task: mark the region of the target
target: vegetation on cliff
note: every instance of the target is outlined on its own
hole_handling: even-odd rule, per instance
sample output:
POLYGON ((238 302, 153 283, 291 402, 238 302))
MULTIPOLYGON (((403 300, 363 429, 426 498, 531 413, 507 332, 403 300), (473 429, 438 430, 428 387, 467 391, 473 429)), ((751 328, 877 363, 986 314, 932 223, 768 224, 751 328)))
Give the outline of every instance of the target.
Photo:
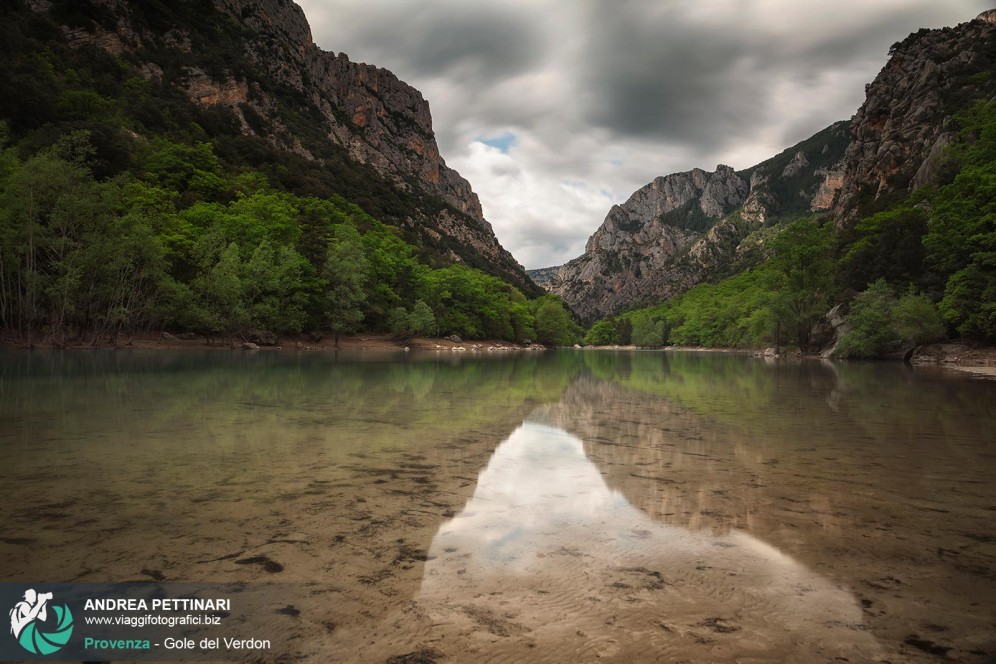
POLYGON ((544 322, 560 301, 548 296, 530 301, 539 291, 528 281, 515 285, 489 273, 505 269, 487 264, 482 256, 456 263, 449 235, 412 230, 408 221, 449 210, 448 204, 416 187, 400 188, 319 135, 321 124, 308 100, 254 68, 243 56, 238 25, 212 11, 193 12, 194 3, 129 5, 133 30, 184 29, 173 38, 191 40, 196 48, 159 48, 148 39, 143 50, 114 54, 92 43, 70 43, 73 30, 116 29, 118 18, 100 5, 54 2, 49 13, 36 13, 13 4, 0 11, 0 51, 8 65, 0 73, 0 325, 28 342, 96 341, 125 332, 165 329, 194 331, 213 338, 260 329, 284 332, 392 331, 572 343, 576 337, 544 322), (186 80, 193 68, 252 79, 311 153, 310 159, 266 138, 279 128, 255 112, 253 104, 204 106, 193 102, 175 82, 186 80), (159 75, 148 75, 149 61, 164 69, 159 75), (239 117, 255 129, 246 132, 239 117))
POLYGON ((164 139, 152 141, 135 157, 136 169, 102 180, 95 177, 90 167, 93 151, 87 132, 75 132, 23 160, 11 146, 0 154, 0 326, 17 331, 26 341, 43 337, 56 344, 144 329, 190 330, 212 337, 242 333, 254 328, 281 332, 330 331, 337 334, 361 330, 402 331, 414 324, 413 332, 565 343, 575 340, 546 324, 550 307, 564 311, 558 300, 548 295, 530 303, 520 291, 500 279, 463 265, 434 268, 421 261, 396 228, 382 223, 341 197, 304 197, 273 188, 261 173, 247 169, 228 173, 207 142, 189 146, 164 139), (398 323, 401 309, 407 322, 398 323))
POLYGON ((886 209, 861 219, 852 227, 839 232, 828 220, 808 219, 792 223, 764 244, 767 260, 758 267, 722 281, 700 285, 660 305, 632 311, 595 324, 586 335, 587 344, 679 345, 741 347, 790 344, 809 351, 831 340, 819 337, 822 316, 837 303, 850 308, 837 354, 846 357, 873 357, 950 335, 996 343, 996 102, 980 100, 959 116, 960 140, 948 148, 942 179, 937 184, 919 189, 886 209))

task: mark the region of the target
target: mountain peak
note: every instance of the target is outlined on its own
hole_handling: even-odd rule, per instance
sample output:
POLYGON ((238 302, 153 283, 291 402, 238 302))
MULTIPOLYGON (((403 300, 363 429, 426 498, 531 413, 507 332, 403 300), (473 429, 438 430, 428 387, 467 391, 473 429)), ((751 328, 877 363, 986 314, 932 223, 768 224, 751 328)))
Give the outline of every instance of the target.
POLYGON ((62 24, 67 15, 71 24, 60 26, 67 43, 73 48, 94 47, 130 61, 148 82, 173 88, 201 107, 219 115, 231 114, 244 138, 260 139, 278 150, 293 153, 322 169, 330 167, 363 171, 359 178, 381 178, 409 203, 393 206, 392 218, 384 220, 402 227, 409 239, 443 262, 461 262, 502 277, 529 294, 539 292, 513 257, 500 245, 469 182, 445 163, 436 143, 429 106, 422 94, 386 69, 351 61, 345 54, 325 52, 314 44, 309 23, 301 7, 289 0, 214 0, 210 3, 146 3, 139 0, 96 0, 71 15, 47 0, 30 0, 29 9, 62 24))
POLYGON ((866 99, 853 118, 850 129, 851 141, 844 163, 844 184, 834 209, 834 218, 839 226, 848 225, 858 218, 882 208, 911 191, 934 181, 941 169, 946 147, 957 138, 957 128, 954 116, 975 99, 991 97, 996 90, 992 74, 992 53, 996 52, 996 9, 980 14, 981 20, 966 22, 952 28, 922 29, 892 47, 888 63, 866 88, 866 99))

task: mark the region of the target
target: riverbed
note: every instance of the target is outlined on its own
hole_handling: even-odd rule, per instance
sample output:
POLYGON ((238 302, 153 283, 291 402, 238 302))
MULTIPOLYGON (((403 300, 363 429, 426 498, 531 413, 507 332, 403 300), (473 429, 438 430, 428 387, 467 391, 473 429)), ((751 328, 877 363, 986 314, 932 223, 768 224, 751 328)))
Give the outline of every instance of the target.
POLYGON ((0 353, 0 580, 7 582, 141 582, 242 584, 260 589, 254 628, 279 635, 279 660, 325 662, 569 662, 592 661, 670 662, 991 661, 996 657, 996 383, 937 369, 881 364, 770 361, 741 355, 652 351, 558 351, 519 353, 291 353, 98 351, 0 353))

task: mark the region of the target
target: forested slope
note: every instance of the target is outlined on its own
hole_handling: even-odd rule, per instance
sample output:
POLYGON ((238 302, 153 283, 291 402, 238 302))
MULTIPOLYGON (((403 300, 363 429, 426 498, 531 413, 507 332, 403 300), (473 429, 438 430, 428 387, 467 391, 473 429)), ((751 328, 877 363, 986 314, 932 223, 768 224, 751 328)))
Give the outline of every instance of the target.
POLYGON ((557 341, 570 321, 555 299, 527 300, 541 293, 493 236, 467 183, 438 159, 425 101, 388 72, 320 52, 312 43, 299 8, 290 3, 120 2, 6 2, 0 12, 0 53, 7 64, 0 76, 0 326, 25 343, 101 341, 125 331, 189 330, 214 338, 262 327, 277 332, 340 332, 365 330, 557 341), (380 125, 345 112, 386 90, 411 102, 409 110, 389 116, 395 99, 382 100, 380 125), (340 68, 321 85, 307 80, 321 63, 340 68), (401 138, 416 140, 421 152, 405 156, 401 138), (279 61, 265 59, 289 51, 299 54, 279 61), (378 91, 359 79, 379 77, 378 91), (397 159, 386 165, 376 155, 397 159))

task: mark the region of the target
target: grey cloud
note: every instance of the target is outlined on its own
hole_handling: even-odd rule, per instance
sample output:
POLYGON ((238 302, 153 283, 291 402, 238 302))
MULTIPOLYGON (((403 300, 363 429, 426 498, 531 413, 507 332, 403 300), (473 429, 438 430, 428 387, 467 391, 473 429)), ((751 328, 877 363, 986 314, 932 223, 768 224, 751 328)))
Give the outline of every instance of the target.
MULTIPOLYGON (((769 56, 766 60, 769 69, 794 70, 817 72, 834 68, 853 67, 860 63, 877 72, 886 62, 889 45, 903 39, 909 34, 923 27, 937 27, 950 24, 950 12, 938 11, 936 6, 913 6, 901 14, 884 14, 858 21, 845 32, 804 35, 793 41, 768 45, 769 56)), ((966 10, 966 20, 970 19, 971 10, 966 10)))
MULTIPOLYGON (((798 26, 797 34, 777 34, 778 15, 760 16, 745 3, 746 12, 723 21, 705 22, 690 16, 687 4, 646 2, 594 3, 586 17, 591 42, 579 74, 584 83, 585 117, 589 122, 622 136, 697 146, 704 151, 716 149, 762 123, 776 122, 779 111, 770 92, 789 78, 801 96, 818 83, 824 72, 858 68, 876 72, 885 62, 888 45, 920 27, 950 23, 951 8, 921 3, 903 11, 864 15, 852 8, 853 19, 831 32, 816 23, 798 26)), ((835 120, 851 117, 861 97, 845 91, 839 98, 825 100, 820 117, 813 117, 812 132, 835 120)), ((966 7, 964 21, 973 17, 974 7, 966 7)))
POLYGON ((581 231, 570 235, 565 234, 562 229, 547 228, 539 224, 533 223, 528 230, 510 236, 509 239, 515 242, 517 251, 516 255, 527 269, 560 265, 581 254, 588 236, 588 232, 581 231))
POLYGON ((489 16, 452 16, 438 23, 434 22, 418 40, 413 51, 413 63, 417 70, 434 75, 458 68, 462 65, 470 64, 473 70, 491 79, 510 75, 528 68, 540 54, 541 42, 524 22, 512 15, 496 15, 489 16))
POLYGON ((579 179, 622 200, 653 177, 698 166, 710 169, 720 160, 741 169, 759 162, 830 124, 851 117, 863 99, 863 88, 885 64, 889 45, 921 27, 938 27, 972 19, 992 0, 890 0, 876 4, 858 0, 836 0, 833 6, 773 0, 491 0, 486 3, 463 0, 301 0, 320 46, 391 70, 423 92, 432 109, 434 128, 443 156, 469 178, 501 240, 524 264, 547 264, 596 229, 610 206, 597 199, 569 205, 554 192, 564 180, 579 179), (469 145, 475 136, 512 129, 522 139, 509 156, 515 164, 483 163, 469 145), (520 165, 524 173, 514 186, 506 186, 520 165), (609 159, 623 160, 619 167, 608 167, 609 159))
POLYGON ((455 76, 468 80, 468 86, 479 86, 526 70, 542 57, 544 45, 542 37, 529 20, 529 16, 487 5, 440 3, 425 3, 401 9, 392 5, 372 6, 369 13, 354 15, 350 31, 356 44, 366 44, 383 59, 377 65, 386 66, 392 62, 414 76, 455 76))
POLYGON ((647 22, 637 5, 624 5, 611 9, 599 4, 599 9, 592 13, 592 40, 583 72, 589 103, 586 115, 591 122, 628 137, 655 138, 682 143, 697 143, 708 149, 722 142, 736 125, 766 110, 763 97, 752 81, 740 75, 736 67, 748 52, 750 38, 707 31, 701 27, 682 23, 677 12, 667 22, 647 22))

